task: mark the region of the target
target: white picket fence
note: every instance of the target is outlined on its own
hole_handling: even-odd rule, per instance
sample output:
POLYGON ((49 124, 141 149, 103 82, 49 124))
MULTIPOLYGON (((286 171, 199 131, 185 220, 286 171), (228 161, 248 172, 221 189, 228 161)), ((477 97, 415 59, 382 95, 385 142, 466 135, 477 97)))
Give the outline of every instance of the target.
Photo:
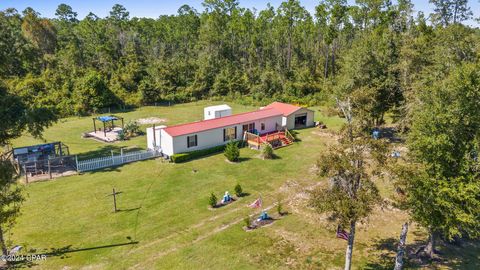
POLYGON ((114 155, 103 157, 79 161, 77 157, 76 161, 77 171, 80 172, 90 171, 98 169, 116 166, 132 162, 148 159, 161 156, 161 154, 159 151, 147 150, 141 150, 143 151, 138 151, 127 153, 120 152, 120 155, 114 155))

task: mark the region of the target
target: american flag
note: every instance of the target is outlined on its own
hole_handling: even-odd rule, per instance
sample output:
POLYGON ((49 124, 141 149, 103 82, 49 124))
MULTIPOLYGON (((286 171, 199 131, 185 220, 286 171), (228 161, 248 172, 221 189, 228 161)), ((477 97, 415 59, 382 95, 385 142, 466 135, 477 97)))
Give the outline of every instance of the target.
POLYGON ((345 230, 341 229, 341 228, 339 225, 337 228, 336 237, 339 238, 343 239, 348 241, 349 235, 345 230))
POLYGON ((258 199, 253 202, 253 203, 249 205, 249 207, 254 208, 260 208, 262 205, 262 200, 260 196, 258 199))

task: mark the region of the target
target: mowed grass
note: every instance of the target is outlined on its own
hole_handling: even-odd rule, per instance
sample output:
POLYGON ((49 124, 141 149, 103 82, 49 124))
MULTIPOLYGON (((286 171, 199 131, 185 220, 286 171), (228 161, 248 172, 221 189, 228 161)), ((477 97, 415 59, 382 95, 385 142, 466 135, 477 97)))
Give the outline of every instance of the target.
MULTIPOLYGON (((90 117, 72 117, 60 119, 56 124, 46 130, 43 135, 43 139, 34 138, 29 135, 25 135, 17 139, 12 142, 15 147, 25 146, 39 144, 46 142, 61 141, 68 146, 71 154, 79 154, 79 158, 89 158, 101 155, 109 154, 112 150, 118 152, 120 148, 125 147, 146 149, 146 136, 140 136, 126 141, 111 143, 105 143, 90 139, 81 139, 82 133, 91 132, 93 129, 93 118, 101 115, 94 115, 90 117)), ((124 118, 125 124, 130 121, 134 121, 143 118, 156 117, 167 121, 156 125, 170 125, 191 122, 203 119, 203 108, 207 106, 222 104, 225 102, 218 102, 200 101, 198 102, 168 106, 149 106, 126 112, 113 113, 124 118)), ((231 106, 234 113, 239 113, 258 109, 251 106, 245 106, 226 102, 231 106)), ((153 125, 143 125, 140 129, 144 131, 148 127, 153 125)), ((101 122, 97 121, 97 129, 102 126, 101 122)), ((119 126, 121 125, 121 120, 114 123, 119 126)), ((100 114, 104 116, 109 114, 100 114)))
MULTIPOLYGON (((8 237, 10 244, 21 245, 30 253, 48 253, 47 260, 19 266, 43 269, 280 269, 341 269, 343 262, 345 241, 334 238, 337 225, 308 207, 308 188, 326 182, 316 177, 314 164, 318 156, 332 140, 312 128, 299 131, 300 142, 276 151, 278 157, 273 160, 260 160, 257 150, 241 149, 242 162, 235 164, 227 163, 222 153, 180 164, 165 163, 159 159, 138 162, 119 167, 28 185, 25 189, 28 196, 16 225, 8 237), (270 226, 250 232, 244 232, 242 219, 248 215, 258 215, 258 211, 245 206, 261 195, 266 208, 281 200, 289 214, 277 220, 270 226), (209 195, 213 191, 219 198, 227 190, 232 193, 235 183, 240 183, 249 195, 226 207, 210 210, 207 205, 209 195), (122 192, 117 200, 121 212, 114 213, 111 194, 112 188, 122 192)), ((391 267, 394 241, 408 216, 399 210, 378 208, 367 223, 359 226, 354 254, 354 268, 382 269, 391 267)), ((144 136, 123 143, 107 144, 80 138, 79 134, 88 128, 92 118, 67 118, 45 131, 46 140, 62 140, 72 148, 72 152, 89 155, 108 146, 130 146, 145 147, 146 140, 144 136)), ((212 103, 200 102, 169 107, 146 107, 121 115, 128 119, 151 117, 167 118, 169 124, 198 120, 203 116, 203 107, 212 103)), ((457 266, 474 267, 478 262, 478 247, 474 246, 467 257, 458 249, 455 257, 457 266)), ((424 240, 424 232, 412 225, 409 241, 424 240)), ((14 143, 21 144, 36 142, 26 135, 14 143)), ((253 108, 231 104, 235 113, 253 108)), ((340 126, 341 118, 327 118, 335 126, 340 126)), ((388 190, 388 182, 382 182, 383 190, 388 190)), ((317 112, 316 120, 326 118, 317 112)), ((268 212, 275 217, 275 207, 268 212)), ((441 267, 451 267, 445 263, 441 267)))

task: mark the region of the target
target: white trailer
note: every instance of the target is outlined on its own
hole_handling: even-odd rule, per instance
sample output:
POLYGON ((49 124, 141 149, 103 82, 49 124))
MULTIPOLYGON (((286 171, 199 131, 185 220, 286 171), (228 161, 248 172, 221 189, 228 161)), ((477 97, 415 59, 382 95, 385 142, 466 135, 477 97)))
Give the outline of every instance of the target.
POLYGON ((225 104, 223 105, 212 106, 204 108, 204 120, 206 120, 218 118, 232 115, 232 111, 231 107, 225 104))

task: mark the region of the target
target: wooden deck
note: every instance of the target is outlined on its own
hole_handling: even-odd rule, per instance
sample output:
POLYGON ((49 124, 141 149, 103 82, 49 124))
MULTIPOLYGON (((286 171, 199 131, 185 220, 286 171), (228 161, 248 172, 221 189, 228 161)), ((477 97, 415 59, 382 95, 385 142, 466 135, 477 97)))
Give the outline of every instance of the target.
POLYGON ((260 149, 261 145, 267 143, 271 145, 274 149, 282 147, 287 146, 293 143, 294 139, 288 131, 278 131, 269 133, 258 135, 246 132, 246 140, 249 146, 253 148, 260 149))

